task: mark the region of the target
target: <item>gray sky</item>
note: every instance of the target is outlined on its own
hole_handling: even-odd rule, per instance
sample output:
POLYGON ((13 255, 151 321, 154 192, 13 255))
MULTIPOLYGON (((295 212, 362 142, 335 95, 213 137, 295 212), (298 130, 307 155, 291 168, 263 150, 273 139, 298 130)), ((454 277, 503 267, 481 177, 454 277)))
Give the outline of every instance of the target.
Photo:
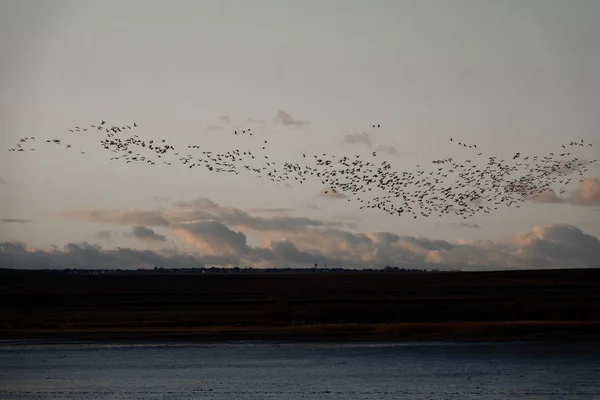
POLYGON ((529 203, 519 209, 509 208, 463 220, 455 216, 415 220, 359 208, 355 203, 319 195, 324 188, 317 182, 291 187, 245 175, 231 176, 177 166, 124 165, 112 162, 94 134, 73 136, 68 128, 105 121, 117 125, 137 122, 141 138, 166 139, 181 147, 192 143, 216 151, 257 147, 251 138, 233 138, 231 130, 249 127, 270 144, 269 154, 278 161, 301 161, 301 153, 368 154, 374 149, 384 149, 395 170, 415 171, 415 165, 446 157, 469 158, 470 154, 448 142, 449 137, 476 144, 487 153, 506 158, 518 150, 524 154, 546 154, 575 139, 596 144, 580 151, 582 159, 598 158, 600 149, 600 25, 600 2, 592 0, 469 1, 229 0, 199 1, 0 1, 0 220, 0 242, 22 241, 29 249, 24 264, 33 254, 59 258, 75 252, 100 256, 66 244, 85 242, 102 247, 114 263, 124 262, 115 247, 150 251, 174 264, 177 257, 211 257, 205 262, 263 265, 310 265, 316 262, 354 266, 380 266, 388 262, 492 267, 590 266, 589 261, 600 255, 600 170, 590 168, 584 187, 570 186, 565 196, 585 193, 586 202, 529 203), (33 153, 4 153, 23 136, 67 139, 77 151, 41 146, 33 153), (274 120, 282 110, 303 124, 289 127, 274 120), (368 142, 345 143, 345 135, 367 132, 368 142), (151 211, 169 218, 165 225, 145 219, 151 211), (204 220, 189 219, 190 209, 204 213, 204 220), (176 203, 206 198, 191 208, 176 203), (372 123, 381 123, 382 129, 370 130, 372 123))

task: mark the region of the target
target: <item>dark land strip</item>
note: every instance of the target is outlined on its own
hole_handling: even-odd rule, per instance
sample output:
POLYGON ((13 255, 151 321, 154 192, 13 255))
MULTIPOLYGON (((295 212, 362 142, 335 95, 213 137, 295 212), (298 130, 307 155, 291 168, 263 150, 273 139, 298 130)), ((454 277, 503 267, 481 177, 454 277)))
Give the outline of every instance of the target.
POLYGON ((557 341, 600 340, 600 269, 480 272, 420 272, 243 273, 215 274, 154 272, 108 273, 96 274, 53 271, 6 270, 0 270, 0 339, 124 341, 223 341, 246 340, 321 341, 459 341, 548 340, 557 341))

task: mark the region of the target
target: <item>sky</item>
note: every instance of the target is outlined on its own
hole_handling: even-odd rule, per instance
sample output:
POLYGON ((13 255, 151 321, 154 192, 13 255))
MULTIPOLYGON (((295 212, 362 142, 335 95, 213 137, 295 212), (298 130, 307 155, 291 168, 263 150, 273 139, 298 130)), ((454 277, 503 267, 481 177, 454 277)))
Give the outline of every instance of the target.
POLYGON ((455 215, 415 219, 357 207, 358 203, 326 194, 319 180, 300 185, 276 183, 247 174, 230 175, 178 166, 113 163, 97 132, 68 132, 74 126, 88 126, 104 120, 111 125, 138 124, 136 134, 144 139, 165 140, 182 149, 192 143, 208 150, 255 149, 259 140, 268 140, 271 160, 301 162, 303 153, 368 156, 374 150, 398 171, 410 171, 441 158, 467 159, 474 156, 448 139, 476 144, 486 154, 508 159, 512 154, 545 155, 574 140, 595 144, 576 153, 583 161, 600 157, 600 24, 600 2, 592 0, 468 1, 342 0, 86 1, 55 0, 42 2, 7 0, 0 2, 0 251, 0 266, 27 268, 130 268, 196 266, 313 267, 379 268, 388 265, 428 268, 492 269, 598 267, 600 258, 600 168, 591 164, 582 181, 525 203, 521 208, 506 207, 465 220, 455 215), (36 136, 36 152, 5 152, 22 137, 36 136), (72 144, 72 150, 41 143, 55 137, 72 144), (233 137, 232 131, 251 128, 255 137, 233 137))

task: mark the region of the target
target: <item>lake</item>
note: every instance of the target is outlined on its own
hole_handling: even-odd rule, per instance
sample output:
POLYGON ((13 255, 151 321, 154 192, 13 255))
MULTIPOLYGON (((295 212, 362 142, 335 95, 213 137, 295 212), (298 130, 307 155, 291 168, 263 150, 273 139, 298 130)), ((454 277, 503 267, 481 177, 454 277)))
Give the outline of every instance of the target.
POLYGON ((483 344, 416 343, 402 344, 369 343, 325 344, 254 343, 209 344, 43 344, 20 341, 0 342, 0 398, 4 400, 19 399, 246 399, 378 399, 600 399, 600 344, 491 343, 483 344))

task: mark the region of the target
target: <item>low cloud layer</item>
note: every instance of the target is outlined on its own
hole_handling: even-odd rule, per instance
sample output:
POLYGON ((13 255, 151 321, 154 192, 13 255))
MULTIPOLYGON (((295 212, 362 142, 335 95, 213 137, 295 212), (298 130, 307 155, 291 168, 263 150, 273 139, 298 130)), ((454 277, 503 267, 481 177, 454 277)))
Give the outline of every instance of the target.
POLYGON ((304 120, 300 120, 295 118, 290 114, 285 111, 279 110, 274 121, 275 123, 283 125, 289 127, 301 127, 307 125, 308 121, 304 120))
POLYGON ((5 223, 29 223, 33 221, 27 219, 13 218, 2 218, 4 219, 0 219, 0 222, 5 223))
MULTIPOLYGON (((178 239, 181 247, 193 253, 171 250, 140 252, 129 249, 105 250, 90 244, 70 244, 62 249, 26 249, 24 245, 3 244, 2 257, 14 265, 54 265, 60 260, 68 265, 95 265, 92 260, 81 260, 85 255, 96 256, 101 253, 100 261, 123 268, 130 268, 155 261, 176 266, 202 263, 225 266, 284 267, 311 267, 316 263, 330 267, 359 268, 382 268, 388 265, 404 267, 452 269, 484 269, 597 267, 600 256, 600 243, 597 237, 587 234, 575 226, 567 225, 539 226, 500 241, 470 241, 458 240, 453 242, 422 237, 402 236, 389 232, 355 232, 356 222, 339 218, 329 221, 318 219, 275 214, 262 210, 246 211, 219 204, 203 197, 187 201, 172 201, 160 211, 136 210, 82 210, 65 213, 70 218, 127 226, 130 235, 153 244, 174 243, 173 239, 178 239), (252 235, 253 243, 249 244, 247 235, 252 235), (161 228, 161 235, 154 231, 156 227, 161 228)), ((460 227, 478 229, 478 224, 462 223, 460 227)), ((97 237, 108 242, 112 235, 107 233, 97 237)))
POLYGON ((229 260, 224 258, 195 255, 191 255, 166 249, 161 251, 139 250, 127 248, 118 248, 114 250, 106 250, 96 245, 85 242, 68 244, 62 248, 55 247, 48 249, 29 249, 24 243, 16 242, 2 242, 0 246, 0 265, 7 268, 32 269, 130 269, 159 267, 170 268, 192 268, 204 265, 234 265, 236 260, 229 260))
MULTIPOLYGON (((303 229, 265 230, 261 231, 263 243, 254 247, 248 243, 246 234, 242 229, 214 219, 205 219, 174 223, 168 229, 194 251, 188 252, 170 249, 140 251, 126 248, 107 250, 89 243, 70 243, 63 248, 29 249, 24 243, 0 242, 0 264, 7 267, 19 268, 138 268, 158 266, 178 268, 205 265, 222 266, 283 267, 310 267, 314 265, 349 268, 383 268, 388 265, 401 267, 475 270, 482 269, 597 268, 600 257, 600 240, 572 225, 556 225, 538 226, 500 241, 468 241, 460 240, 453 242, 422 237, 402 236, 388 232, 357 233, 342 229, 325 226, 305 225, 303 229)), ((141 237, 154 237, 155 232, 137 229, 141 237)))

